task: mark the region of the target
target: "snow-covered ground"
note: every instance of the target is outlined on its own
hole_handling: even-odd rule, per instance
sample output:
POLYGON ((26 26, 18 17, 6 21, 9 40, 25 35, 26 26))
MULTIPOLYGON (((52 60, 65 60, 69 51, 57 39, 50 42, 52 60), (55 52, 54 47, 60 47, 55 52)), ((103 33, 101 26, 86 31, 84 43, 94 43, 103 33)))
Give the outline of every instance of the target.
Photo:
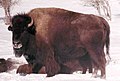
MULTIPOLYGON (((110 48, 110 53, 112 60, 109 65, 106 66, 106 74, 107 72, 106 80, 98 78, 94 78, 90 76, 92 75, 88 73, 83 75, 84 74, 77 74, 79 73, 71 74, 60 74, 53 77, 48 78, 47 79, 46 74, 32 74, 25 76, 20 76, 20 75, 15 73, 16 69, 12 71, 8 72, 0 73, 0 81, 35 81, 120 81, 120 31, 120 10, 120 0, 110 0, 110 2, 112 13, 112 21, 109 21, 109 23, 111 28, 110 41, 111 39, 110 48)), ((22 13, 27 12, 32 9, 38 7, 57 7, 66 9, 71 10, 77 12, 87 13, 94 14, 98 15, 97 11, 94 8, 90 7, 86 7, 80 6, 80 0, 21 0, 21 2, 13 8, 11 14, 13 15, 17 13, 22 13)), ((17 60, 18 61, 22 62, 26 62, 24 58, 24 57, 19 58, 15 58, 14 53, 13 55, 12 44, 12 40, 11 42, 12 37, 12 33, 7 30, 7 27, 1 19, 0 22, 0 58, 13 58, 17 60)), ((0 8, 0 19, 3 18, 4 14, 4 12, 2 8, 0 8)))

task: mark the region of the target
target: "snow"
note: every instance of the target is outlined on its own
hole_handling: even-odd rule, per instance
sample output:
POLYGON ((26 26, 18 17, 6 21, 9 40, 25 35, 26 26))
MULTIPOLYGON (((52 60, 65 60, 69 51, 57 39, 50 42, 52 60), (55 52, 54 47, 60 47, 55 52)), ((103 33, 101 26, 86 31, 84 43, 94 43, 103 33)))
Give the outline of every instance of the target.
MULTIPOLYGON (((95 78, 91 77, 92 74, 86 73, 88 74, 73 73, 75 74, 59 74, 52 77, 47 78, 46 75, 47 74, 32 74, 24 76, 20 76, 19 74, 16 74, 16 69, 12 70, 12 71, 0 73, 0 81, 36 81, 120 81, 120 31, 119 33, 120 27, 120 8, 120 0, 110 0, 110 4, 112 12, 112 21, 109 21, 109 23, 111 28, 110 41, 111 39, 110 48, 110 53, 112 60, 106 67, 106 79, 100 79, 99 77, 95 78)), ((71 10, 77 12, 87 13, 92 14, 98 15, 97 11, 94 8, 90 7, 81 6, 80 4, 80 0, 30 0, 21 0, 17 6, 13 7, 11 14, 13 15, 19 13, 25 13, 34 8, 41 7, 57 7, 66 9, 71 10)), ((6 58, 4 59, 11 58, 12 58, 22 63, 26 63, 24 57, 18 58, 15 57, 13 53, 12 46, 12 33, 7 30, 7 27, 9 27, 5 25, 3 20, 1 20, 4 16, 4 11, 1 7, 0 9, 0 58, 6 58)))

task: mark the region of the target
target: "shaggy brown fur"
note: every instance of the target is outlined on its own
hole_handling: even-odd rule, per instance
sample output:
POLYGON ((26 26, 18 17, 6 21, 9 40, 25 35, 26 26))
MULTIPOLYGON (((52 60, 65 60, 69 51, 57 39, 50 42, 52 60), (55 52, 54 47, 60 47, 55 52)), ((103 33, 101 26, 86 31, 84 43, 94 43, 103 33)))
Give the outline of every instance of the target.
POLYGON ((78 13, 73 12, 61 9, 53 8, 41 8, 43 9, 37 8, 39 9, 35 9, 31 10, 28 15, 33 19, 35 27, 36 27, 36 35, 37 47, 40 49, 38 50, 43 49, 47 50, 45 54, 46 54, 46 59, 47 63, 45 63, 47 73, 50 75, 56 74, 60 69, 60 68, 54 59, 54 56, 59 56, 59 54, 61 58, 67 57, 71 58, 74 57, 74 58, 82 56, 81 54, 85 54, 84 53, 83 47, 87 51, 97 68, 99 68, 101 71, 101 76, 104 77, 105 77, 105 65, 106 61, 104 51, 104 47, 105 43, 107 47, 107 51, 108 53, 109 39, 109 33, 110 31, 108 23, 102 18, 94 15, 90 15, 78 13), (55 51, 54 53, 54 49, 56 51, 57 49, 57 54, 55 51), (44 44, 43 42, 44 40, 44 44), (42 47, 43 46, 45 47, 42 47))

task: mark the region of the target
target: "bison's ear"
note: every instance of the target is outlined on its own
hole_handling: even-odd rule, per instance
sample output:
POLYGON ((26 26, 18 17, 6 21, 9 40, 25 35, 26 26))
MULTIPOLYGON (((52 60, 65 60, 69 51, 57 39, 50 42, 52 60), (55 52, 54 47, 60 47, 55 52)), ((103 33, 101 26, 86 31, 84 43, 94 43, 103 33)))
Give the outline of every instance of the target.
POLYGON ((36 32, 35 27, 33 24, 30 28, 29 26, 27 30, 30 34, 35 35, 36 32))
POLYGON ((9 26, 8 29, 10 31, 12 31, 13 30, 11 26, 9 26))
POLYGON ((28 26, 27 31, 32 34, 35 35, 36 32, 33 19, 30 17, 28 19, 29 24, 28 22, 28 26))

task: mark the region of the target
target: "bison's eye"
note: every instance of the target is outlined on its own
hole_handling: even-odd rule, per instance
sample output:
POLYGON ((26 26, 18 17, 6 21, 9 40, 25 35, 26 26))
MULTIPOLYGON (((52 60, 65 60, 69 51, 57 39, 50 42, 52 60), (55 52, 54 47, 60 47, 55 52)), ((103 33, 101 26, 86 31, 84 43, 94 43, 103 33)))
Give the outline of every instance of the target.
POLYGON ((19 34, 22 33, 21 30, 17 29, 13 29, 13 31, 15 34, 19 34))
POLYGON ((13 29, 10 25, 8 28, 9 31, 12 31, 13 29))

